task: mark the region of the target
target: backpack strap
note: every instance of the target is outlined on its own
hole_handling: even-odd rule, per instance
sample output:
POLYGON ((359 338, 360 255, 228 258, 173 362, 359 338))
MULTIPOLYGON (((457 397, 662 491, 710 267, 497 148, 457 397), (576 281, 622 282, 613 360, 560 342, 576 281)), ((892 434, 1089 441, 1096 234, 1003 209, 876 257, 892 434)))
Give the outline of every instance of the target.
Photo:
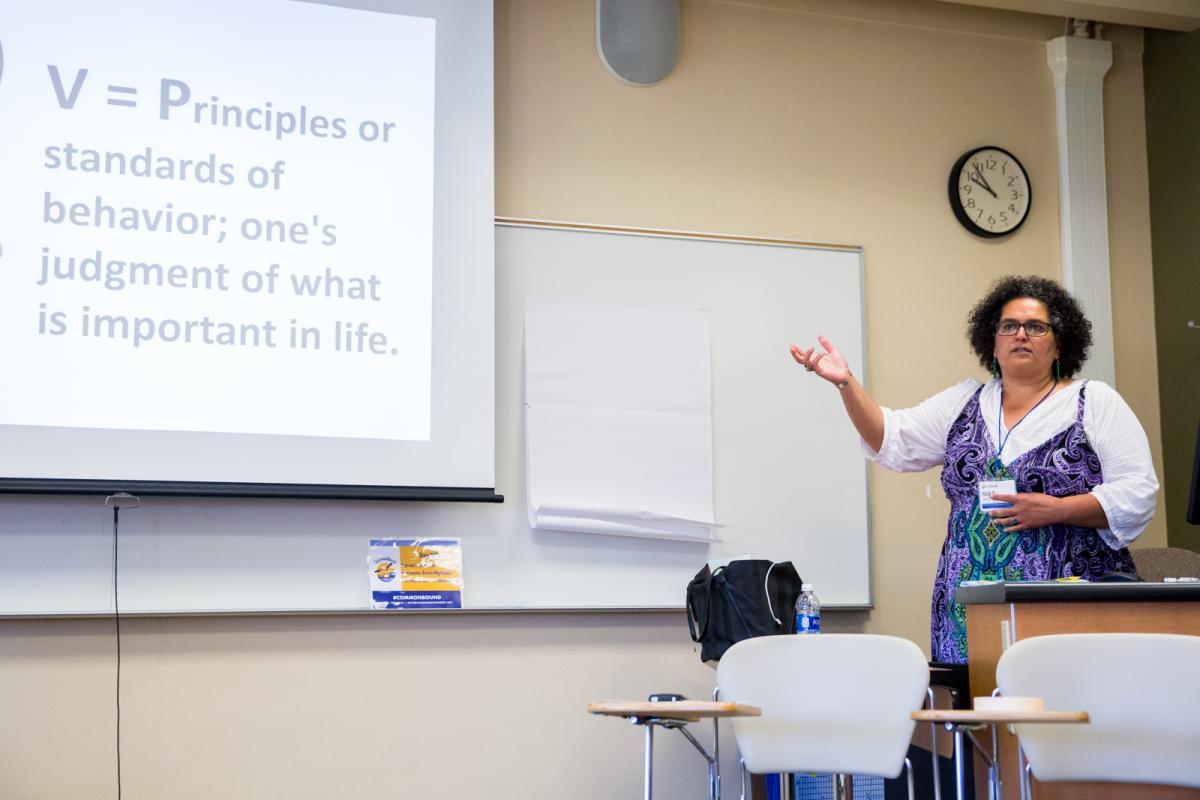
MULTIPOLYGON (((693 582, 688 591, 686 601, 687 620, 690 634, 693 641, 699 643, 707 633, 711 608, 711 596, 713 579, 717 571, 710 571, 703 583, 698 586, 693 582), (703 619, 699 618, 695 606, 695 597, 702 593, 705 598, 703 619)), ((724 568, 719 567, 717 572, 724 568)))

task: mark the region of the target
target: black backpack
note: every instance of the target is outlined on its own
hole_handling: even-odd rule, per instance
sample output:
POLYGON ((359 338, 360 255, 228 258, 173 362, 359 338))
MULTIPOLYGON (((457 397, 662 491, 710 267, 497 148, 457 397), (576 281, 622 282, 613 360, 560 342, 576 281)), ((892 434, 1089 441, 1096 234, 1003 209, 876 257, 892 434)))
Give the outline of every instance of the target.
POLYGON ((701 660, 718 661, 728 648, 738 641, 757 636, 795 633, 795 603, 801 592, 801 579, 791 561, 775 562, 763 559, 739 559, 713 570, 706 564, 687 586, 688 623, 692 640, 701 644, 701 660))

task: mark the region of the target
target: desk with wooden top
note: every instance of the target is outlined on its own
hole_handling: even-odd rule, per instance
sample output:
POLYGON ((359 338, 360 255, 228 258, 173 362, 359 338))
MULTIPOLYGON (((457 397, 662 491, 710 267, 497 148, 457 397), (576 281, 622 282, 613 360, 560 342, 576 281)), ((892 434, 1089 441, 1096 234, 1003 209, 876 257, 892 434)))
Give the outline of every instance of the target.
MULTIPOLYGON (((996 687, 995 667, 1008 644, 1037 635, 1106 632, 1200 634, 1200 583, 1066 583, 1052 582, 998 583, 959 587, 955 598, 967 608, 968 661, 971 697, 989 696, 996 687)), ((1111 798, 1198 799, 1200 792, 1176 787, 1125 784, 1074 783, 1039 783, 1034 779, 1035 798, 1111 798)), ((1019 793, 1019 773, 1016 737, 1003 728, 999 731, 998 762, 1004 800, 1017 800, 1019 793)), ((976 797, 986 797, 985 771, 978 770, 976 784, 976 797)))
POLYGON ((597 715, 623 717, 645 729, 644 799, 651 800, 653 791, 653 734, 655 727, 679 730, 697 750, 709 765, 709 800, 720 800, 719 737, 717 722, 719 718, 743 716, 761 716, 761 710, 754 706, 730 702, 685 700, 645 701, 610 701, 591 702, 587 708, 588 712, 597 715), (710 754, 686 728, 687 723, 713 718, 714 751, 710 754))
MULTIPOLYGON (((989 725, 993 734, 990 743, 992 748, 987 775, 989 798, 998 798, 1001 793, 1001 779, 998 768, 999 764, 995 734, 998 725, 1018 723, 1061 724, 1073 724, 1088 723, 1089 717, 1086 711, 1008 709, 1004 710, 953 709, 945 710, 925 709, 911 712, 911 718, 916 721, 943 724, 953 732, 957 800, 966 800, 968 793, 964 783, 965 767, 964 734, 989 725)), ((1025 800, 1025 793, 1020 796, 1025 800)))

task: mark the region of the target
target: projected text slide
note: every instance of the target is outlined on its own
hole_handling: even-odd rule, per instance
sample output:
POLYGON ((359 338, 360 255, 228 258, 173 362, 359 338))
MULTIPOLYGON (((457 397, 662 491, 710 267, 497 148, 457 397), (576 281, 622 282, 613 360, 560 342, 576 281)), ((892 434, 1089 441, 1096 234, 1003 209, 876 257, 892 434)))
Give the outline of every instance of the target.
POLYGON ((178 4, 109 0, 103 3, 45 2, 6 2, 0 10, 0 177, 0 369, 9 378, 0 399, 0 425, 241 433, 403 440, 430 439, 435 33, 434 20, 280 0, 178 4))

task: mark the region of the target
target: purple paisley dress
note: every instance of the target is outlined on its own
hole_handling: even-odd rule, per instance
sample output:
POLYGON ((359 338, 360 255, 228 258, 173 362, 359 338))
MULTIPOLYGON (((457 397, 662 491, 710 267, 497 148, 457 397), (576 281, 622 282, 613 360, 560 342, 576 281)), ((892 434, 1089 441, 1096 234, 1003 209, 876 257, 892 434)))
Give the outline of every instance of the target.
POLYGON ((1071 426, 1004 466, 997 457, 997 449, 980 410, 980 386, 951 426, 947 437, 942 484, 951 506, 947 535, 940 557, 932 601, 931 650, 933 661, 965 663, 967 659, 965 608, 953 599, 957 585, 968 580, 1044 580, 1072 576, 1092 580, 1113 571, 1136 572, 1128 549, 1112 550, 1094 529, 1056 523, 1044 529, 1007 533, 997 528, 979 507, 977 483, 982 479, 1015 479, 1018 492, 1039 492, 1058 497, 1086 493, 1103 482, 1102 466, 1083 429, 1086 382, 1079 391, 1077 419, 1071 426))

